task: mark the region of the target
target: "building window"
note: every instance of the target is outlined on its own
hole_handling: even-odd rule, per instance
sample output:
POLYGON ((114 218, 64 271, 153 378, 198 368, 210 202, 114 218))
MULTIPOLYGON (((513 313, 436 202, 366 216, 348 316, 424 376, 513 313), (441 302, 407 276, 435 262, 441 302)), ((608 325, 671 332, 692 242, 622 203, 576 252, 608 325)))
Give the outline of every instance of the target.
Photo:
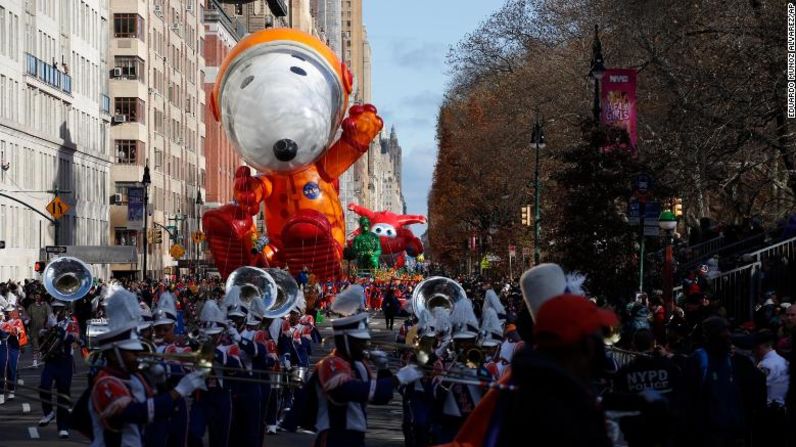
POLYGON ((137 79, 144 83, 145 83, 145 64, 143 60, 135 56, 116 56, 114 60, 115 69, 116 68, 120 69, 122 78, 131 79, 137 79))
POLYGON ((115 227, 115 245, 128 246, 133 246, 137 245, 138 231, 134 230, 129 230, 125 227, 115 227))
POLYGON ((117 97, 113 99, 115 103, 114 121, 115 123, 124 122, 139 122, 143 124, 145 121, 145 102, 138 98, 128 97, 117 97), (119 118, 117 121, 117 117, 123 116, 126 118, 119 118))
POLYGON ((137 164, 137 156, 139 152, 139 144, 144 144, 136 140, 115 140, 115 147, 118 164, 137 164))
POLYGON ((119 38, 138 38, 143 39, 144 29, 142 17, 136 14, 114 14, 114 37, 119 38))

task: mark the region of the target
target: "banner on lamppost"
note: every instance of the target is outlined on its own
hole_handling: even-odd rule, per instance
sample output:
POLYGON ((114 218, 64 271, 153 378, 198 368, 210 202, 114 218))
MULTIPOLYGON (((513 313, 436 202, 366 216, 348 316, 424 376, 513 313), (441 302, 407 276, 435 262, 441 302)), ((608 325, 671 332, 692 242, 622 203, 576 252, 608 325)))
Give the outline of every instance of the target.
POLYGON ((144 187, 130 187, 128 190, 128 196, 127 229, 140 230, 144 228, 143 222, 144 218, 144 187))
POLYGON ((608 132, 606 144, 603 150, 608 151, 616 149, 628 150, 636 157, 637 129, 636 94, 636 69, 606 69, 601 81, 601 123, 608 128, 608 132))

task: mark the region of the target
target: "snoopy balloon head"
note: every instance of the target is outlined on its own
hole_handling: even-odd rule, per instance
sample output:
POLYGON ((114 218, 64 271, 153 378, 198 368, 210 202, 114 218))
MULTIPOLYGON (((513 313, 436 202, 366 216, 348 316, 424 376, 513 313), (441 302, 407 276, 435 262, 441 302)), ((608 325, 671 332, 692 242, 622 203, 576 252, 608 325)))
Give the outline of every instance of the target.
POLYGON ((302 170, 319 159, 333 141, 345 114, 349 95, 352 91, 353 79, 349 70, 326 45, 309 35, 292 29, 274 29, 249 35, 234 48, 219 70, 223 77, 217 80, 211 99, 211 107, 237 151, 248 164, 265 174, 286 174, 302 170))

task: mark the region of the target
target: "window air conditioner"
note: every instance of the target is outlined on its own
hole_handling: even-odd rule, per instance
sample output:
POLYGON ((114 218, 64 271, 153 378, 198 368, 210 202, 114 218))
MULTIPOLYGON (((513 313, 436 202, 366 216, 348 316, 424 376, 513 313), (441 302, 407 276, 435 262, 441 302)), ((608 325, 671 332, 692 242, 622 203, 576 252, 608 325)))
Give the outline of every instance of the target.
POLYGON ((122 200, 123 198, 121 193, 115 193, 111 198, 111 204, 114 204, 118 205, 122 203, 122 200))
POLYGON ((111 76, 114 78, 118 78, 122 76, 123 74, 122 68, 120 67, 114 67, 112 70, 112 72, 111 76))
POLYGON ((193 5, 192 3, 188 3, 187 5, 186 3, 186 11, 193 11, 193 5))
POLYGON ((119 114, 113 116, 113 122, 116 123, 123 123, 127 122, 127 115, 119 114))

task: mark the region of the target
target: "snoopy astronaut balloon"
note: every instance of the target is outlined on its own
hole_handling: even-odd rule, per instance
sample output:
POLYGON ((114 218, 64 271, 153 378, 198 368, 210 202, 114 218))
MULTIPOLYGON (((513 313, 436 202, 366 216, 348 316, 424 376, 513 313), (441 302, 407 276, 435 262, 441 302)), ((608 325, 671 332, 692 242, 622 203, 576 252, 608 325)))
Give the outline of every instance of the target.
POLYGON ((265 29, 248 36, 232 49, 219 69, 210 101, 211 108, 235 148, 248 165, 237 168, 233 187, 235 203, 203 213, 203 223, 207 240, 216 265, 223 277, 242 265, 271 266, 288 266, 294 274, 306 266, 320 278, 329 278, 339 275, 345 236, 345 224, 337 188, 339 177, 367 151, 370 143, 382 129, 383 122, 372 105, 355 105, 345 114, 353 82, 351 73, 330 48, 314 37, 297 29, 265 29), (258 233, 252 218, 260 212, 261 202, 264 206, 267 236, 258 233), (342 133, 338 141, 334 140, 342 124, 342 133))

